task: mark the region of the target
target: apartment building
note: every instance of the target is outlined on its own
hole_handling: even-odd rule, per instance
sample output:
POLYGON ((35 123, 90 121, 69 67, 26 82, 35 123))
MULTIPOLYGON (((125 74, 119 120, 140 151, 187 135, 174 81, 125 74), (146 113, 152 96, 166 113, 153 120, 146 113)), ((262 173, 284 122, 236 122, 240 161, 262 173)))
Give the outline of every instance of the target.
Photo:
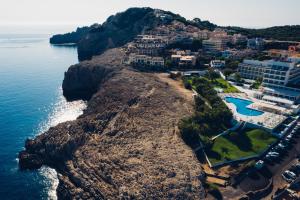
POLYGON ((254 55, 256 52, 255 50, 247 49, 242 50, 232 49, 227 49, 223 51, 222 52, 222 57, 226 58, 239 59, 240 59, 254 55))
POLYGON ((227 44, 226 40, 220 39, 210 39, 208 40, 203 40, 203 48, 205 51, 212 52, 216 52, 225 50, 225 49, 227 45, 225 44, 227 44))
POLYGON ((205 40, 209 39, 211 32, 212 31, 205 30, 201 30, 193 33, 193 38, 201 40, 205 40))
POLYGON ((126 63, 129 64, 133 65, 146 66, 160 67, 164 67, 165 62, 164 61, 163 57, 155 57, 144 55, 140 55, 132 53, 133 54, 130 54, 126 63))
POLYGON ((176 55, 171 55, 171 59, 172 63, 181 67, 185 67, 194 66, 196 65, 196 57, 193 55, 186 55, 174 54, 176 55))
POLYGON ((153 35, 138 35, 135 40, 136 51, 137 51, 136 53, 140 55, 145 55, 156 56, 160 54, 163 49, 164 48, 165 48, 168 43, 168 41, 166 37, 153 35))
POLYGON ((280 98, 287 99, 294 102, 300 100, 300 89, 292 87, 290 85, 296 85, 300 83, 300 59, 294 58, 287 58, 289 59, 279 61, 273 60, 262 61, 252 60, 244 60, 239 66, 238 70, 240 74, 243 78, 256 80, 256 79, 260 78, 263 80, 262 84, 263 88, 262 90, 264 95, 272 96, 278 98, 273 101, 279 100, 280 98))
POLYGON ((266 66, 267 68, 267 63, 265 62, 254 60, 244 60, 242 64, 241 62, 239 65, 238 71, 240 74, 242 78, 256 80, 260 78, 263 78, 264 73, 266 66))
POLYGON ((210 66, 213 68, 224 68, 226 63, 224 62, 226 61, 220 60, 213 60, 210 62, 210 66))
POLYGON ((242 43, 247 42, 247 37, 243 35, 239 34, 234 34, 232 37, 232 41, 234 44, 238 44, 242 43))
POLYGON ((247 43, 247 47, 254 50, 262 50, 264 47, 264 40, 260 38, 251 38, 253 39, 248 39, 247 43))

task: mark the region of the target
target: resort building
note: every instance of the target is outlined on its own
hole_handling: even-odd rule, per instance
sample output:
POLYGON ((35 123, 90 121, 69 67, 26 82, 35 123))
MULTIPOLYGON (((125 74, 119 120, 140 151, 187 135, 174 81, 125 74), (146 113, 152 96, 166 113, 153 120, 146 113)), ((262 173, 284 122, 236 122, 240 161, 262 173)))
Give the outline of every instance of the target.
POLYGON ((211 32, 207 30, 200 30, 202 31, 195 32, 193 33, 193 37, 196 39, 202 40, 206 40, 209 39, 210 35, 211 32))
POLYGON ((136 53, 140 55, 146 55, 155 56, 159 55, 166 46, 168 43, 168 39, 162 36, 150 35, 138 35, 135 40, 135 44, 137 52, 136 53))
POLYGON ((264 40, 260 38, 255 38, 253 39, 248 39, 247 46, 248 48, 256 50, 262 50, 264 47, 264 40))
POLYGON ((196 64, 196 57, 193 55, 181 55, 175 54, 177 55, 172 55, 171 58, 172 63, 181 67, 195 66, 196 64))
POLYGON ((143 66, 163 67, 164 67, 164 59, 161 57, 153 57, 145 55, 130 54, 128 58, 127 64, 143 66))
POLYGON ((227 41, 222 39, 210 39, 208 40, 203 40, 203 48, 205 51, 212 52, 216 52, 225 50, 225 49, 227 46, 227 41))
POLYGON ((225 66, 225 61, 219 60, 213 60, 210 62, 210 66, 213 68, 224 68, 225 66))
POLYGON ((179 66, 182 67, 195 66, 196 64, 196 57, 194 56, 182 56, 180 59, 179 66))
POLYGON ((232 49, 229 49, 222 51, 222 57, 224 58, 241 59, 246 58, 244 57, 249 57, 255 54, 256 52, 255 50, 247 49, 242 50, 232 49))
POLYGON ((232 41, 234 44, 238 44, 247 42, 247 37, 243 35, 239 34, 234 34, 232 37, 232 41))
POLYGON ((242 78, 256 80, 260 78, 263 78, 263 76, 265 69, 267 66, 265 62, 263 62, 255 60, 244 60, 242 64, 241 62, 239 65, 238 73, 239 72, 242 78))
POLYGON ((300 83, 300 59, 294 58, 289 58, 284 61, 269 60, 265 61, 249 60, 244 60, 244 62, 240 64, 238 70, 240 74, 243 78, 256 80, 258 79, 262 79, 262 94, 261 98, 268 101, 273 102, 277 102, 278 104, 287 105, 299 101, 300 97, 300 89, 292 87, 290 86, 296 85, 300 83), (292 101, 288 103, 286 100, 292 101))
POLYGON ((268 55, 269 56, 273 58, 284 58, 293 57, 300 58, 300 52, 294 51, 290 49, 288 50, 273 49, 269 49, 271 50, 265 51, 268 55))

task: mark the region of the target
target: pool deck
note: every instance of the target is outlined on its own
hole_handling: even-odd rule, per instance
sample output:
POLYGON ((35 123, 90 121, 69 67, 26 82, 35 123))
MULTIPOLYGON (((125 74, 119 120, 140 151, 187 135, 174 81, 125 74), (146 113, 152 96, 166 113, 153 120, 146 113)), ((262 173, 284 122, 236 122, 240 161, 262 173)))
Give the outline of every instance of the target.
POLYGON ((236 107, 233 103, 228 103, 225 99, 225 97, 230 97, 239 98, 252 101, 254 103, 248 106, 248 108, 257 109, 258 106, 254 104, 258 104, 259 102, 248 97, 246 94, 242 93, 231 93, 229 94, 219 94, 223 100, 224 102, 232 112, 234 116, 234 118, 238 121, 244 121, 255 125, 264 127, 270 130, 274 129, 276 127, 286 119, 286 117, 285 116, 269 112, 263 111, 264 112, 262 115, 256 116, 249 116, 243 115, 237 112, 236 107))

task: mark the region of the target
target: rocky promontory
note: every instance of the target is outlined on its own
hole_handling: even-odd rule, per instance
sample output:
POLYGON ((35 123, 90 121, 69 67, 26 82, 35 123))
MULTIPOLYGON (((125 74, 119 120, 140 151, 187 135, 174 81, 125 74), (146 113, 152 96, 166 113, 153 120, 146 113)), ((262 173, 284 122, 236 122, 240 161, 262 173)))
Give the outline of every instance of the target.
POLYGON ((199 176, 202 172, 199 162, 192 151, 182 140, 178 134, 177 124, 181 118, 192 114, 193 106, 193 101, 171 84, 167 82, 156 74, 139 72, 121 64, 123 54, 120 49, 112 49, 99 56, 95 57, 90 61, 86 61, 70 67, 66 73, 63 85, 64 93, 68 99, 89 99, 87 108, 77 120, 62 123, 33 139, 26 142, 25 149, 19 155, 21 169, 36 169, 45 164, 57 170, 59 181, 57 192, 58 199, 204 199, 204 191, 199 176))

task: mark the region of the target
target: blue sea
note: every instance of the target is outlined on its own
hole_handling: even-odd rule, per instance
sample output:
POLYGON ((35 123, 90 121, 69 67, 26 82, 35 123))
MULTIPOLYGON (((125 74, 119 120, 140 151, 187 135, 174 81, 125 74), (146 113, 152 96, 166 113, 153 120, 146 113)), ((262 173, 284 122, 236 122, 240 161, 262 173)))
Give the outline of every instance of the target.
POLYGON ((49 35, 45 34, 0 34, 0 200, 27 199, 56 199, 56 194, 55 190, 58 183, 56 172, 52 169, 45 167, 36 171, 19 171, 18 166, 18 152, 24 148, 24 141, 28 138, 32 138, 61 122, 76 119, 82 112, 85 107, 85 103, 81 101, 67 103, 62 95, 61 85, 64 73, 70 65, 77 63, 77 51, 75 47, 61 47, 53 46, 48 43, 49 35))

